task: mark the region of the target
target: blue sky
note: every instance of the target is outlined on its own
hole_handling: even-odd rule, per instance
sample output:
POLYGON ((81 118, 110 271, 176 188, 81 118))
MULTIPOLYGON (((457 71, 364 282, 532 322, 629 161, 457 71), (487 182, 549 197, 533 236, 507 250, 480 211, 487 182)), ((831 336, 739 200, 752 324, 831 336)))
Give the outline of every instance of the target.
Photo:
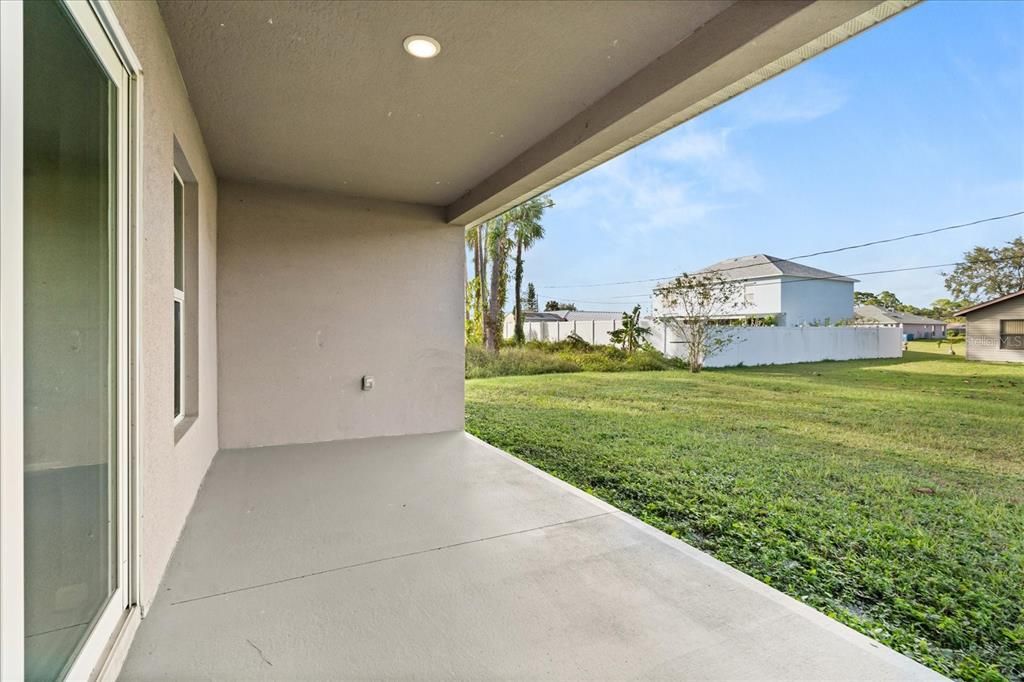
MULTIPOLYGON (((611 309, 649 302, 649 284, 560 288, 564 285, 643 279, 694 270, 725 258, 756 253, 785 257, 1024 210, 1024 3, 932 1, 921 5, 551 191, 556 206, 545 216, 546 238, 526 255, 526 279, 535 283, 540 299, 578 300, 580 309, 611 309)), ((1024 216, 977 227, 801 261, 842 274, 958 261, 974 244, 998 245, 1024 233, 1024 216)), ((903 301, 922 306, 946 294, 939 269, 860 278, 859 290, 893 290, 903 301)))

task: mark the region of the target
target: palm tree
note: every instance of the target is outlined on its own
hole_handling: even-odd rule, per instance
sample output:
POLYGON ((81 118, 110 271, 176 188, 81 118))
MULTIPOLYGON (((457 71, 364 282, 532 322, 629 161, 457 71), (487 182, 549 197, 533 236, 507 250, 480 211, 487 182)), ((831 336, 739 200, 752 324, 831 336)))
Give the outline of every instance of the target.
POLYGON ((544 229, 541 222, 545 210, 553 206, 554 202, 546 194, 534 198, 508 211, 502 216, 512 225, 512 238, 515 244, 514 294, 515 330, 515 341, 522 344, 525 340, 522 301, 522 286, 524 274, 523 268, 524 262, 523 256, 525 251, 529 249, 538 241, 544 237, 544 229))
POLYGON ((478 225, 466 228, 465 239, 468 248, 473 252, 474 277, 467 282, 466 302, 467 342, 475 340, 483 340, 483 326, 486 313, 487 299, 486 271, 487 266, 487 222, 478 225))
POLYGON ((485 348, 494 353, 498 353, 501 337, 502 311, 506 300, 508 272, 508 256, 511 239, 510 224, 506 213, 494 218, 486 223, 486 246, 491 265, 490 286, 486 297, 487 301, 484 313, 483 335, 485 348))

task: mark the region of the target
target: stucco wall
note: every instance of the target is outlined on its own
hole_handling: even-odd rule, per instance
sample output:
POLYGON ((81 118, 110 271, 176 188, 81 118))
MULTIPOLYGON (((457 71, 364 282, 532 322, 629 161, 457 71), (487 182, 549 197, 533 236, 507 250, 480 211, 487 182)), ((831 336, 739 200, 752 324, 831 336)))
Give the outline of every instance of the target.
POLYGON ((916 339, 940 339, 944 337, 945 333, 945 324, 911 324, 903 323, 903 333, 907 335, 911 335, 916 339))
POLYGON ((462 429, 464 417, 463 281, 464 275, 463 229, 444 224, 441 208, 344 197, 268 186, 222 182, 219 189, 219 265, 220 443, 223 448, 246 447, 462 429), (361 391, 361 376, 374 375, 377 384, 372 391, 361 391))
POLYGON ((1024 350, 1004 349, 999 348, 1000 320, 1017 319, 1024 319, 1024 297, 1017 297, 982 309, 967 315, 967 347, 966 356, 968 360, 1015 362, 1024 362, 1024 350))
MULTIPOLYGON (((777 321, 779 326, 797 326, 828 322, 832 324, 853 318, 853 299, 854 283, 789 277, 777 277, 752 280, 742 283, 733 302, 724 309, 723 313, 732 316, 781 315, 777 321)), ((653 298, 653 316, 657 317, 679 311, 669 311, 662 306, 656 294, 653 298)))
MULTIPOLYGON (((722 307, 720 314, 731 316, 750 316, 777 315, 783 311, 781 292, 781 277, 757 279, 739 283, 736 288, 735 294, 726 305, 722 307)), ((652 299, 652 316, 656 317, 675 314, 682 315, 681 307, 672 308, 664 305, 663 300, 655 290, 652 299)), ((786 320, 780 320, 779 324, 784 324, 786 320)))
POLYGON ((814 324, 833 324, 854 318, 853 303, 854 283, 828 280, 817 280, 793 278, 787 278, 782 285, 782 309, 785 313, 785 326, 794 326, 814 324))
POLYGON ((144 603, 151 602, 204 475, 217 448, 217 389, 216 314, 217 189, 215 177, 156 3, 113 0, 112 5, 124 31, 140 59, 144 71, 143 127, 144 131, 141 236, 142 243, 140 289, 142 339, 142 413, 141 417, 142 551, 141 577, 144 603), (199 214, 198 225, 198 345, 199 399, 197 420, 175 444, 173 416, 173 228, 172 178, 175 138, 197 177, 199 214))

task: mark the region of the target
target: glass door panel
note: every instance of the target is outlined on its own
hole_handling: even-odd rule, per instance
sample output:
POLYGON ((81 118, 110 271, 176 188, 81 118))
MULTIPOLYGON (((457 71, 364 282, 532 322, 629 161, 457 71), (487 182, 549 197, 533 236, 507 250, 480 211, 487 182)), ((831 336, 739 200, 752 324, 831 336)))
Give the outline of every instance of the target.
POLYGON ((24 4, 24 245, 25 527, 25 670, 27 679, 52 680, 64 675, 118 587, 118 325, 117 264, 118 90, 63 5, 49 0, 24 4))

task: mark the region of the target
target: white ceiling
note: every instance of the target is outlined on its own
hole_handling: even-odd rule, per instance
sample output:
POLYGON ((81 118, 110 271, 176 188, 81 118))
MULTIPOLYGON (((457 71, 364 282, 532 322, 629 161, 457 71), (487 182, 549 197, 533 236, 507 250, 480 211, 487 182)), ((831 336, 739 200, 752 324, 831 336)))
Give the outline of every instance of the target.
POLYGON ((336 2, 164 1, 160 6, 214 166, 221 177, 337 191, 355 195, 438 205, 450 204, 668 50, 729 5, 731 0, 699 0, 687 2, 336 2), (432 60, 417 60, 403 52, 402 41, 408 34, 428 34, 440 40, 442 53, 432 60))

